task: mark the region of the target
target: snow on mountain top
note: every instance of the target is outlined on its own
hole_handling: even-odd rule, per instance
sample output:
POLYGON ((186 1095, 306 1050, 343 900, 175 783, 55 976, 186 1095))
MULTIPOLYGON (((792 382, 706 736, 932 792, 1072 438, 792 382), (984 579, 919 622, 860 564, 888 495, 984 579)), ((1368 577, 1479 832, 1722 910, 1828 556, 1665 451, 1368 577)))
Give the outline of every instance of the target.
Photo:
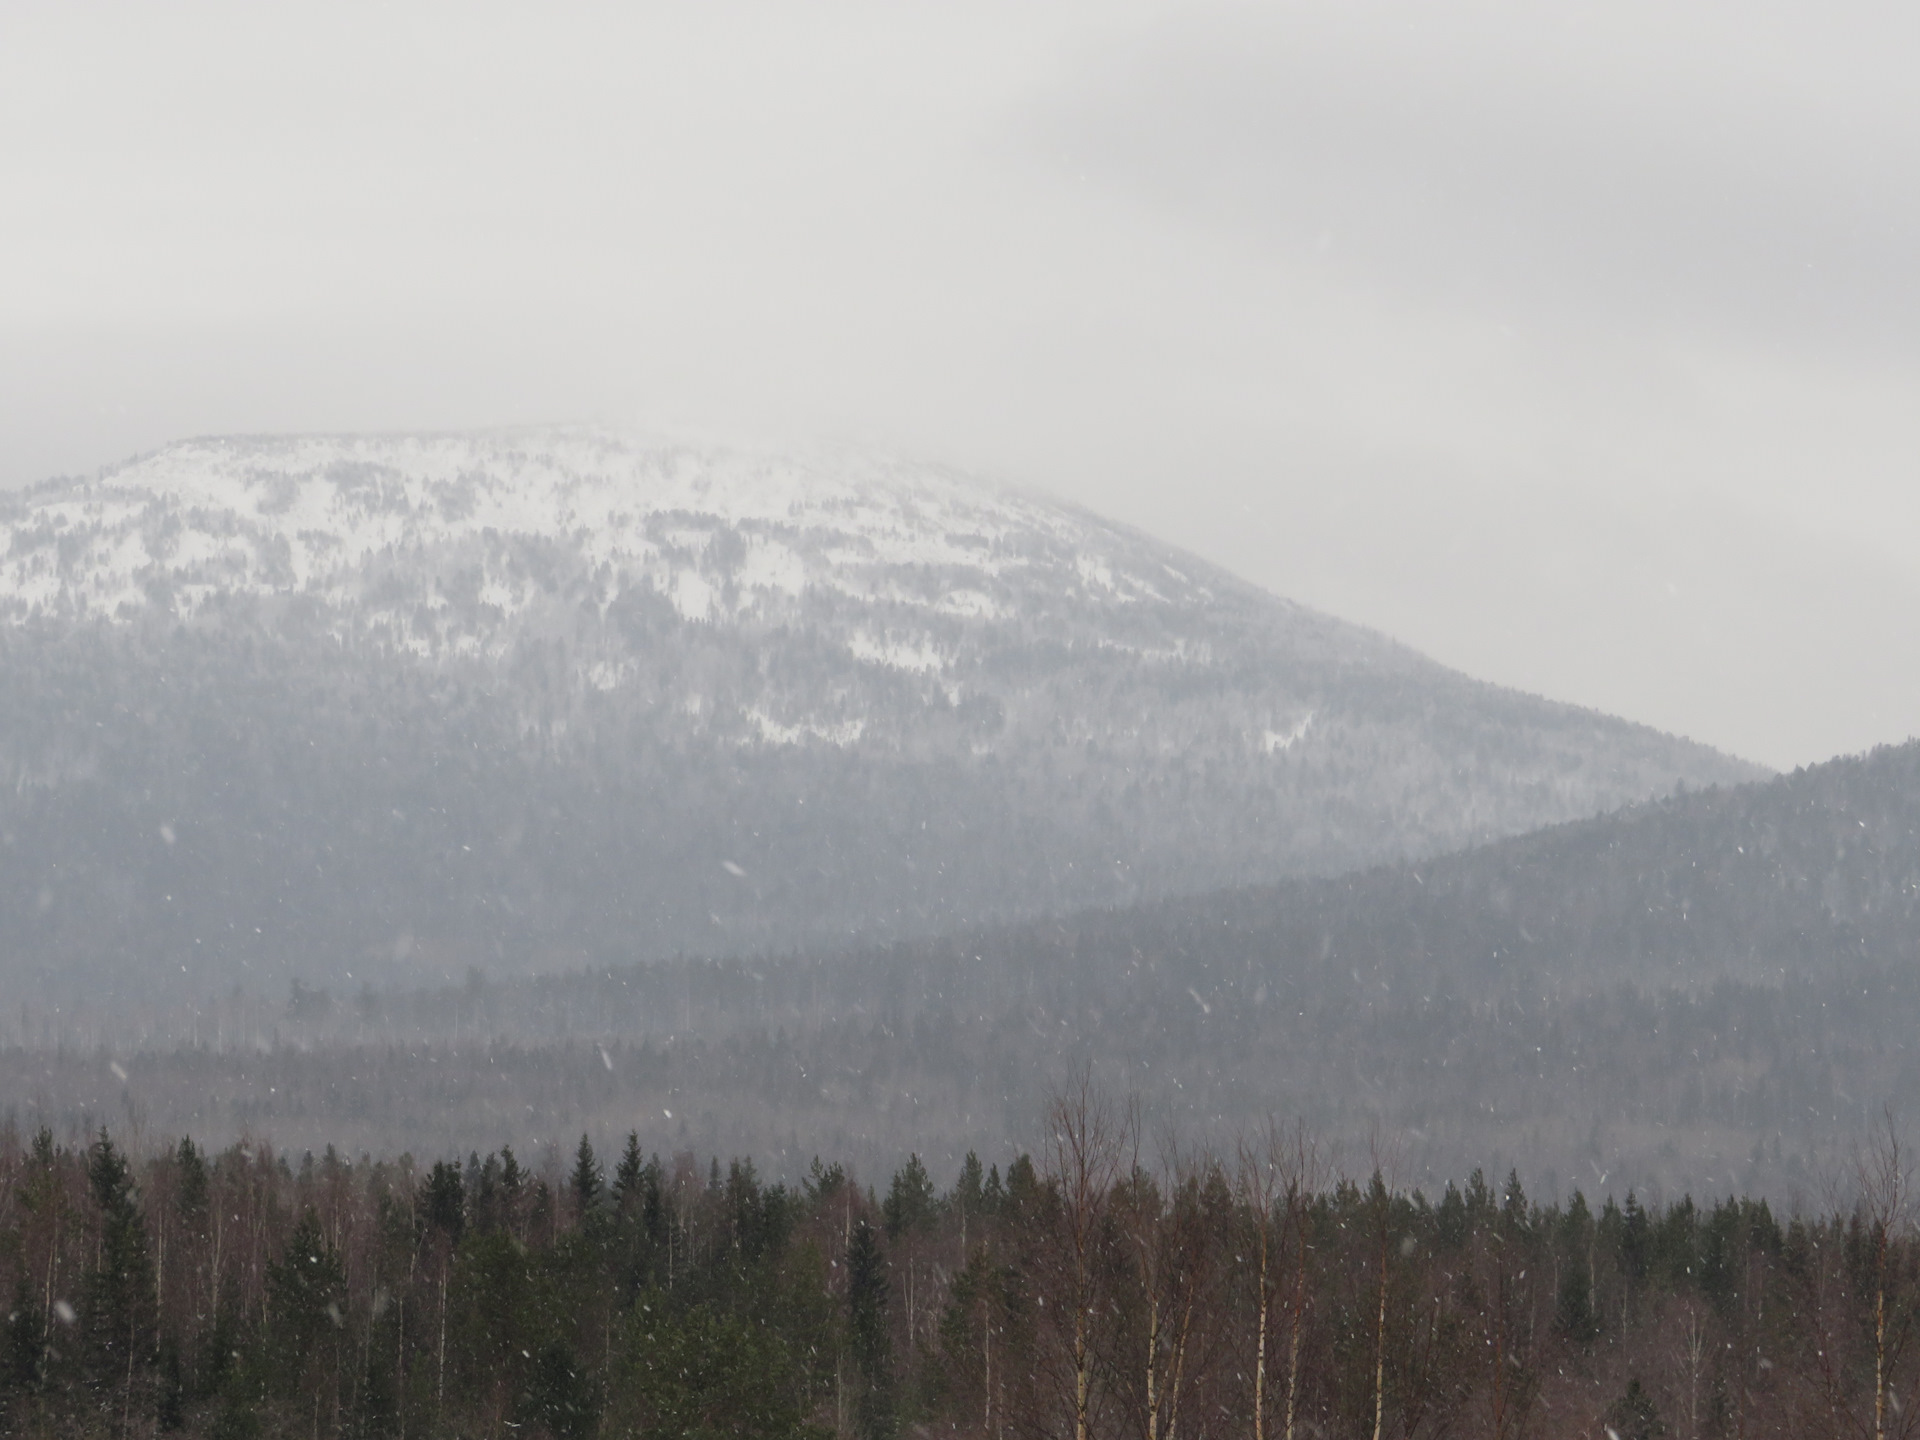
MULTIPOLYGON (((437 554, 505 539, 561 541, 617 586, 644 582, 690 619, 725 619, 709 549, 720 530, 737 532, 745 547, 725 562, 734 591, 793 596, 820 584, 850 595, 923 603, 946 616, 990 617, 1002 608, 1009 571, 1056 565, 1097 603, 1206 598, 1206 589, 1151 558, 1142 543, 1065 507, 960 479, 947 471, 849 454, 794 458, 666 445, 595 428, 386 437, 213 438, 182 442, 110 470, 91 483, 52 483, 19 498, 0 522, 0 611, 19 621, 40 614, 125 619, 159 603, 189 615, 211 594, 306 595, 340 607, 354 602, 369 564, 390 555, 437 554), (887 581, 886 572, 937 570, 951 582, 933 597, 887 581)), ((479 588, 483 599, 510 613, 519 582, 488 571, 479 588)))
POLYGON ((823 514, 870 515, 902 510, 909 495, 932 507, 962 509, 977 521, 990 507, 963 504, 983 493, 932 472, 917 473, 910 487, 858 456, 828 467, 732 452, 698 453, 671 445, 646 445, 604 431, 561 430, 388 437, 305 437, 187 441, 112 471, 100 481, 102 490, 159 494, 181 505, 254 515, 288 529, 336 524, 369 513, 396 512, 435 521, 446 534, 482 531, 549 535, 610 528, 633 516, 685 512, 728 522, 795 523, 823 514))

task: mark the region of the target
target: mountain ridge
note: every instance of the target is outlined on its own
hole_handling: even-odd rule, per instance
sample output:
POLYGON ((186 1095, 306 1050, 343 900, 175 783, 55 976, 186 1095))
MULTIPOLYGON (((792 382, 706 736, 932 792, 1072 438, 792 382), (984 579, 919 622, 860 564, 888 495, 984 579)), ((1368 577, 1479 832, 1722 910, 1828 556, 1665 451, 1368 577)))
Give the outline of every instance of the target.
POLYGON ((0 892, 0 941, 40 977, 144 967, 222 984, 513 969, 895 936, 1426 854, 1758 769, 1648 728, 1470 680, 1390 639, 1296 605, 1078 507, 973 483, 944 468, 845 454, 805 457, 663 445, 593 428, 428 436, 215 438, 171 445, 85 482, 49 482, 0 504, 0 840, 11 862, 0 892))

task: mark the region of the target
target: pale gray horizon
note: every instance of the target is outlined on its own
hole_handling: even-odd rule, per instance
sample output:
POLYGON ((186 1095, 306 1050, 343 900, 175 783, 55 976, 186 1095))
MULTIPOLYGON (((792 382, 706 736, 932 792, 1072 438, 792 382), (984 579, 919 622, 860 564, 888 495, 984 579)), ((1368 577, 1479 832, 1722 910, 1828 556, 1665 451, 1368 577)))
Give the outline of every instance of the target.
POLYGON ((1920 157, 1920 12, 1868 4, 1445 6, 1374 0, 1346 5, 488 7, 7 6, 0 32, 0 486, 89 471, 189 434, 268 431, 444 429, 580 419, 770 441, 871 443, 1057 494, 1193 550, 1276 592, 1391 634, 1470 674, 1616 713, 1784 768, 1920 733, 1920 198, 1908 182, 1920 157))

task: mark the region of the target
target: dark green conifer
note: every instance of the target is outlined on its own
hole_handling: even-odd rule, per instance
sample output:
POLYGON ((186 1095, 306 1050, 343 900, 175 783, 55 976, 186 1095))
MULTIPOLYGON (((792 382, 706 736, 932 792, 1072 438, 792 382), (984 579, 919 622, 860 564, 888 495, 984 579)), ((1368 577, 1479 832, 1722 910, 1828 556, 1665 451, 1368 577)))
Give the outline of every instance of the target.
POLYGON ((266 1280, 265 1372, 275 1390, 305 1406, 313 1405, 338 1373, 339 1353, 344 1330, 345 1272, 339 1255, 330 1247, 313 1208, 305 1208, 280 1257, 269 1265, 266 1280))
POLYGON ((1469 1233, 1469 1214, 1465 1198, 1454 1182, 1448 1181, 1435 1214, 1435 1243, 1442 1251, 1454 1251, 1464 1245, 1469 1233))
POLYGON ((1666 1434, 1666 1428, 1660 1419, 1652 1398, 1646 1391, 1638 1377, 1633 1377, 1629 1382, 1624 1393, 1609 1407, 1604 1418, 1605 1427, 1619 1436, 1619 1440, 1658 1440, 1666 1434))
POLYGON ((871 1225, 863 1217, 855 1223, 847 1256, 849 1325, 852 1353, 858 1384, 854 1408, 854 1431, 859 1440, 891 1440, 895 1427, 894 1393, 891 1339, 886 1317, 889 1284, 885 1259, 871 1225))
POLYGON ((985 1171, 975 1151, 969 1150, 964 1159, 954 1187, 953 1198, 955 1205, 966 1213, 978 1215, 982 1201, 985 1171))
POLYGON ((465 1229, 465 1185, 459 1168, 451 1163, 439 1160, 433 1166, 422 1188, 421 1211, 429 1230, 444 1233, 450 1245, 458 1246, 465 1229))
POLYGON ((159 1366, 159 1391, 156 1408, 157 1427, 163 1433, 172 1433, 184 1429, 187 1421, 187 1384, 178 1346, 169 1339, 161 1347, 159 1366))
MULTIPOLYGON (((103 1129, 89 1151, 87 1171, 90 1191, 100 1224, 95 1266, 89 1276, 84 1317, 90 1364, 103 1395, 133 1385, 136 1373, 152 1363, 156 1350, 153 1272, 130 1165, 103 1129)), ((122 1410, 130 1397, 122 1395, 122 1410)))
POLYGON ((569 1180, 578 1224, 583 1230, 593 1226, 598 1214, 603 1185, 603 1173, 587 1134, 583 1133, 577 1147, 575 1164, 569 1180))
POLYGON ((902 1233, 925 1230, 931 1226, 934 1218, 934 1188, 929 1175, 917 1154, 910 1154, 906 1163, 894 1175, 882 1209, 887 1236, 897 1239, 902 1233))
POLYGON ((1511 1169, 1505 1188, 1501 1215, 1503 1232, 1510 1237, 1523 1235, 1529 1227, 1531 1214, 1527 1199, 1516 1169, 1511 1169))
POLYGON ((520 1235, 523 1216, 523 1194, 527 1178, 510 1145, 502 1145, 501 1150, 501 1164, 499 1184, 501 1223, 511 1234, 520 1235))
POLYGON ((1591 1343, 1599 1334, 1599 1322, 1593 1301, 1592 1289, 1584 1263, 1570 1263, 1563 1270, 1556 1303, 1555 1326, 1564 1337, 1575 1344, 1584 1345, 1591 1343))
POLYGON ((1009 1165, 1006 1178, 1006 1203, 1016 1213, 1029 1211, 1040 1202, 1042 1187, 1030 1155, 1023 1153, 1009 1165))
POLYGON ((813 1159, 809 1177, 803 1182, 807 1198, 818 1208, 831 1202, 838 1194, 847 1181, 846 1171, 839 1162, 824 1166, 817 1154, 813 1159))
POLYGON ((533 1428, 535 1433, 552 1436, 554 1440, 584 1440, 595 1432, 598 1416, 591 1383, 567 1347, 556 1341, 545 1346, 536 1357, 518 1407, 520 1424, 533 1428))
MULTIPOLYGON (((42 1382, 47 1340, 41 1307, 30 1303, 16 1303, 11 1313, 5 1316, 5 1355, 0 1357, 0 1393, 8 1389, 28 1394, 38 1391, 42 1382)), ((20 1251, 15 1249, 11 1293, 16 1297, 32 1296, 32 1290, 20 1251)))
POLYGON ((996 1162, 990 1167, 982 1193, 982 1203, 984 1212, 990 1215, 997 1215, 1006 1204, 1006 1194, 996 1162))
POLYGON ((641 1203, 644 1160, 636 1132, 630 1131, 620 1160, 616 1168, 612 1197, 616 1213, 624 1219, 632 1216, 641 1203))
POLYGON ((177 1145, 174 1156, 177 1179, 175 1187, 174 1202, 177 1215, 190 1230, 197 1231, 205 1219, 210 1201, 210 1177, 204 1157, 189 1137, 183 1137, 177 1145))
POLYGON ((1576 1345, 1588 1345, 1600 1334, 1600 1322, 1593 1293, 1592 1254, 1596 1233, 1595 1222, 1584 1195, 1577 1190, 1558 1224, 1557 1243, 1562 1255, 1562 1273, 1556 1303, 1555 1324, 1560 1334, 1576 1345))

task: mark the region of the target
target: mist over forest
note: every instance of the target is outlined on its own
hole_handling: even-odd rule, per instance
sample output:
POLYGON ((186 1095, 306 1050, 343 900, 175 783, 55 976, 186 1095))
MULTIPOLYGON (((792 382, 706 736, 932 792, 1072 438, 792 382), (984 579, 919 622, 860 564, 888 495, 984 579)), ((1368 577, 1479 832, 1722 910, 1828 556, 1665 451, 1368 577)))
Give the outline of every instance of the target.
POLYGON ((146 1129, 390 1153, 429 1137, 455 1148, 636 1124, 652 1143, 748 1154, 789 1178, 823 1146, 865 1170, 893 1167, 907 1148, 954 1164, 968 1149, 1033 1139, 1042 1102, 1069 1064, 1090 1063, 1115 1092, 1139 1095, 1155 1120, 1222 1143, 1282 1112, 1349 1139, 1390 1122, 1409 1176, 1436 1185, 1485 1166, 1550 1191, 1602 1181, 1664 1196, 1729 1188, 1789 1205, 1826 1185, 1881 1107, 1919 1079, 1907 1038, 1920 1014, 1912 908, 1920 894, 1920 747, 1908 745, 1749 786, 1690 794, 1430 861, 838 952, 650 962, 515 979, 477 969, 440 988, 338 990, 295 980, 286 994, 208 1007, 144 1043, 113 1037, 0 1051, 0 1065, 20 1092, 60 1097, 66 1126, 133 1118, 146 1129))

